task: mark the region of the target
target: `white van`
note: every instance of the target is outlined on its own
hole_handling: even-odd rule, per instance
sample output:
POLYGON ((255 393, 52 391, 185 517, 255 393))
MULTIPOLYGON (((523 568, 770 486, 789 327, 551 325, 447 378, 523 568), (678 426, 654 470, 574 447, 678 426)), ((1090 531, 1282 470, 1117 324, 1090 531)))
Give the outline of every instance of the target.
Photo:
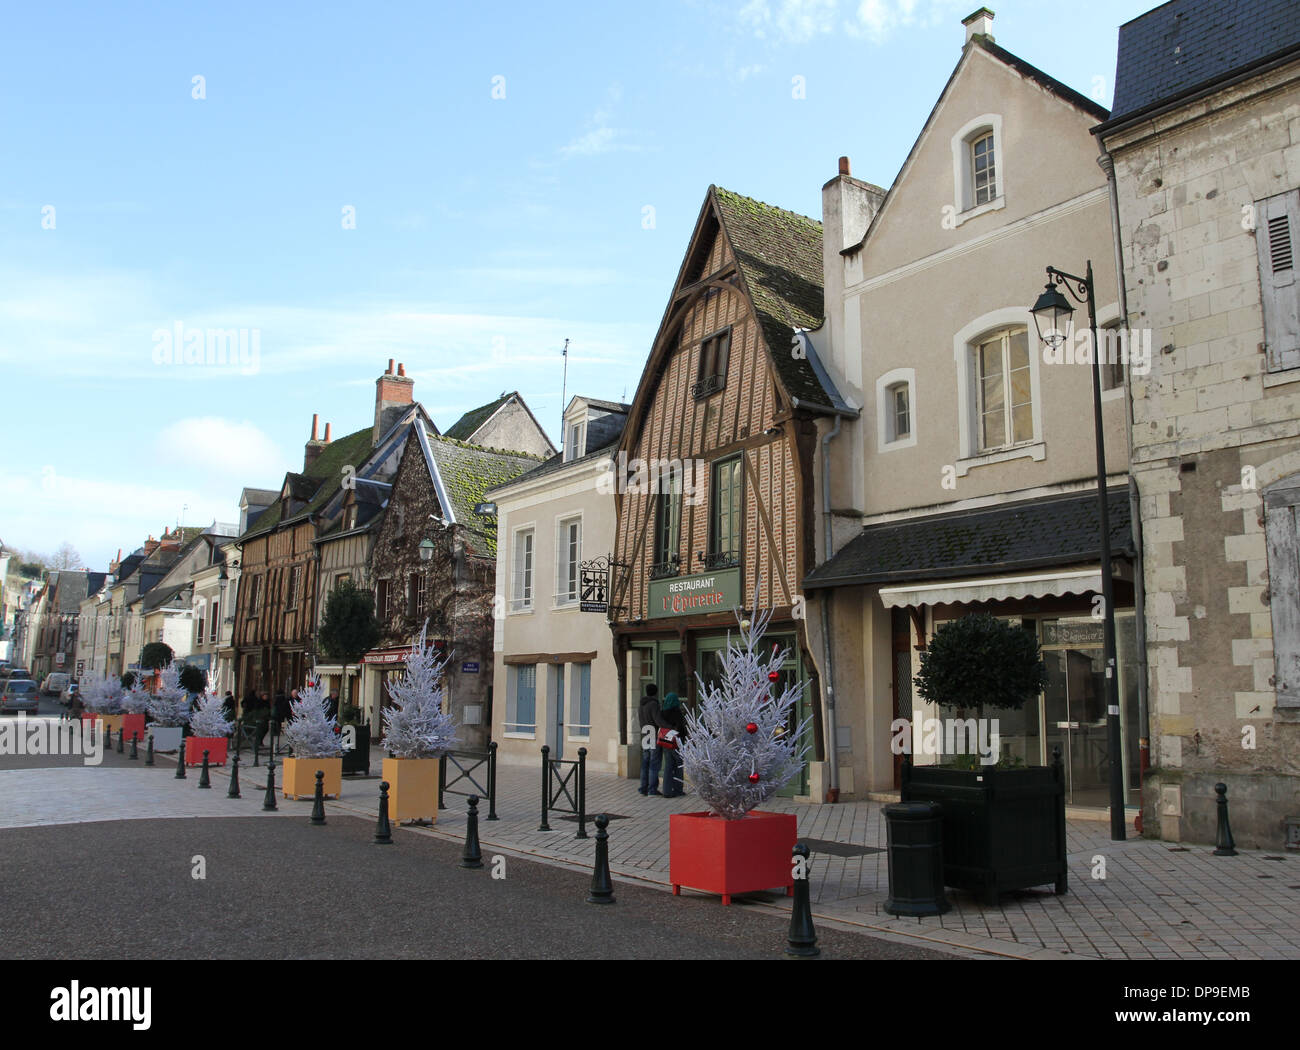
POLYGON ((46 695, 59 695, 67 685, 70 679, 70 674, 63 672, 52 672, 46 676, 41 687, 41 694, 46 695))

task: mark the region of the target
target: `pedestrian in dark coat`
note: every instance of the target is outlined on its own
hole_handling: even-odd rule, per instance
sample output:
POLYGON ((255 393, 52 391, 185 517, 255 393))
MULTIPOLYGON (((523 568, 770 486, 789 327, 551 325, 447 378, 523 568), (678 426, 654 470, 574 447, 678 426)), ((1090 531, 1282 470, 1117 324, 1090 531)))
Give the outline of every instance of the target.
POLYGON ((641 776, 639 794, 660 796, 659 778, 662 753, 657 741, 658 730, 665 727, 661 714, 657 686, 653 683, 646 685, 646 690, 639 707, 642 754, 641 765, 641 776))
MULTIPOLYGON (((664 772, 663 777, 663 798, 676 797, 684 794, 683 767, 679 749, 664 747, 662 751, 664 772)), ((661 719, 669 729, 676 732, 680 740, 685 739, 686 731, 686 722, 683 708, 677 694, 669 692, 665 697, 661 706, 661 719)))

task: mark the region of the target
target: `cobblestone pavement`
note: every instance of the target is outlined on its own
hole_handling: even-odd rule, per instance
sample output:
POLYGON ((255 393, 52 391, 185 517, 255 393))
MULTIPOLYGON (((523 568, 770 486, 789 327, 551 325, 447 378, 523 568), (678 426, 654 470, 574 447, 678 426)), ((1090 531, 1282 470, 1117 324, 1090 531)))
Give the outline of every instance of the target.
MULTIPOLYGON (((882 802, 817 805, 776 798, 763 808, 797 815, 801 838, 814 842, 811 889, 816 917, 937 948, 1021 958, 1148 958, 1267 959, 1300 958, 1300 855, 1244 851, 1232 858, 1213 857, 1210 846, 1186 846, 1133 837, 1122 843, 1110 842, 1108 822, 1069 819, 1069 892, 1058 898, 1048 888, 1005 895, 997 907, 987 906, 971 894, 950 890, 951 912, 927 919, 895 918, 882 910, 888 887, 882 802), (1093 878, 1100 857, 1105 863, 1105 878, 1093 878)), ((214 769, 212 792, 193 791, 195 770, 188 784, 163 784, 175 767, 169 760, 150 770, 110 753, 101 768, 86 768, 70 759, 0 759, 0 828, 106 820, 258 814, 266 768, 241 767, 244 801, 226 800, 227 772, 214 769), (110 771, 114 779, 111 796, 100 788, 110 771)), ((677 799, 640 796, 633 781, 593 772, 588 774, 588 814, 610 813, 610 857, 613 874, 666 888, 669 884, 668 815, 703 809, 693 792, 677 799)), ((576 822, 552 813, 549 832, 540 832, 540 770, 502 764, 498 776, 497 821, 479 820, 482 847, 589 870, 594 858, 595 838, 575 839, 576 822)), ((375 817, 380 777, 345 778, 342 799, 328 804, 329 811, 375 817)), ((454 841, 463 839, 465 799, 452 795, 439 825, 416 832, 454 841)), ((771 892, 745 898, 750 906, 784 912, 790 904, 771 892)), ((281 803, 278 815, 303 816, 309 803, 281 803)), ((372 769, 378 774, 381 755, 376 751, 372 769)))

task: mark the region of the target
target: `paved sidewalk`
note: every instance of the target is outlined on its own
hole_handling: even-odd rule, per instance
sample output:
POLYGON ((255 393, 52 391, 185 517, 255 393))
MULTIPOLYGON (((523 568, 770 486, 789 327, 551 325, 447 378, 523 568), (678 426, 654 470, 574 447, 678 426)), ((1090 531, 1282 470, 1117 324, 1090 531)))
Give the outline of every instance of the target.
MULTIPOLYGON (((1023 958, 1300 959, 1300 855, 1246 851, 1233 858, 1213 857, 1211 848, 1133 838, 1121 843, 1111 842, 1106 821, 1068 820, 1069 892, 1058 899, 1049 888, 1004 895, 998 907, 988 907, 967 892, 948 890, 953 910, 941 917, 918 919, 892 917, 883 910, 888 881, 883 802, 814 805, 777 798, 762 808, 796 814, 801 838, 829 843, 844 857, 815 846, 811 871, 814 915, 931 943, 1023 958), (1105 862, 1105 879, 1092 877, 1099 858, 1105 862)), ((619 816, 609 824, 612 872, 666 886, 669 882, 668 814, 704 809, 693 793, 678 799, 639 796, 635 782, 607 774, 588 773, 588 812, 619 816)), ((552 832, 540 832, 540 769, 501 765, 498 770, 498 821, 479 820, 483 850, 502 849, 590 868, 594 859, 594 838, 575 840, 576 822, 551 815, 552 832)), ((378 778, 347 788, 339 806, 357 812, 377 812, 378 778)), ((453 840, 463 839, 465 799, 452 795, 442 821, 430 833, 453 840)), ((754 895, 766 907, 788 909, 788 902, 775 894, 754 895)))

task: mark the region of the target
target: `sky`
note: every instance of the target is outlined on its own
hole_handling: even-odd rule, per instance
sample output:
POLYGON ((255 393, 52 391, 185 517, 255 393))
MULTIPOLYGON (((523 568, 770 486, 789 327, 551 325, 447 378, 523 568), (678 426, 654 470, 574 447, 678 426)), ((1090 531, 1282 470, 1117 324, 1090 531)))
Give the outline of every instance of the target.
MULTIPOLYGON (((686 0, 650 3, 364 3, 48 3, 8 6, 0 92, 0 377, 6 433, 0 458, 0 542, 49 554, 67 540, 94 570, 167 527, 235 521, 242 487, 278 488, 286 471, 300 470, 314 412, 340 437, 373 423, 374 381, 395 358, 440 428, 507 390, 518 390, 558 445, 563 392, 624 401, 632 396, 710 183, 820 219, 820 190, 848 154, 856 177, 890 185, 959 57, 973 0, 686 0), (218 363, 219 332, 243 333, 242 349, 218 363)), ((992 32, 1000 45, 1106 106, 1111 102, 1118 26, 1153 6, 1153 0, 999 0, 992 32)))

